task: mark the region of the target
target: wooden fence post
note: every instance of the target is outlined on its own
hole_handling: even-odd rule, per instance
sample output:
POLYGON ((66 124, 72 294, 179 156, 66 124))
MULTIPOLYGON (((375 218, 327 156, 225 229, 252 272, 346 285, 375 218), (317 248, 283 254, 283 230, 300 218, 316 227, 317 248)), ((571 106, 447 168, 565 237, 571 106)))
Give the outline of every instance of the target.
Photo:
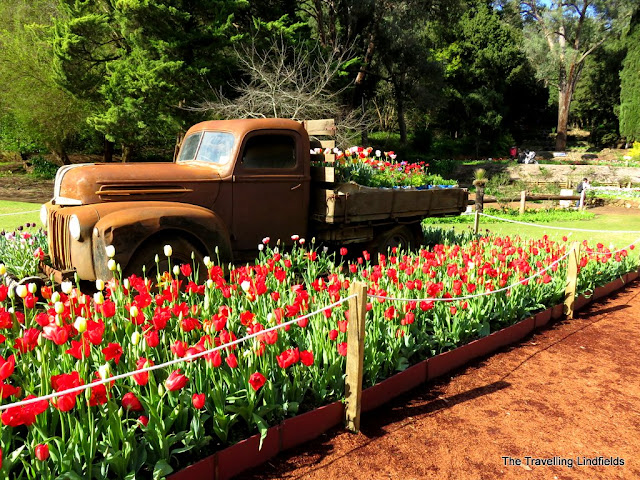
POLYGON ((573 242, 570 248, 570 251, 568 256, 567 283, 565 291, 564 312, 568 319, 573 318, 575 297, 576 297, 577 280, 578 276, 578 268, 580 253, 580 242, 573 242))
POLYGON ((477 209, 475 212, 474 225, 474 234, 476 234, 477 236, 479 229, 479 225, 480 213, 477 209))
POLYGON ((522 215, 525 213, 526 199, 526 191, 521 191, 520 205, 519 214, 522 215))
POLYGON ((360 428, 360 421, 363 375, 365 319, 367 296, 367 285, 362 282, 352 282, 350 289, 350 295, 357 295, 349 300, 349 318, 347 332, 347 349, 345 391, 345 419, 347 429, 353 432, 358 432, 360 428))

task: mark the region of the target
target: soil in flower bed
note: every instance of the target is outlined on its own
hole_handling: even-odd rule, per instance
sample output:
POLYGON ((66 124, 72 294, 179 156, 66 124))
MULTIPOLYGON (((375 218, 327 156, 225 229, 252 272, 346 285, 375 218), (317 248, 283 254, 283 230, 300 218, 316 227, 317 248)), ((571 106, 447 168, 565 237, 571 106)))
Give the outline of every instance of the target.
POLYGON ((640 305, 640 282, 636 281, 619 293, 595 303, 579 313, 575 319, 557 323, 527 338, 518 345, 475 363, 435 383, 426 384, 363 416, 361 433, 356 435, 337 429, 238 478, 269 479, 437 479, 448 478, 461 480, 506 478, 511 479, 617 479, 640 478, 640 437, 636 434, 640 429, 640 365, 639 318, 636 312, 640 305), (624 466, 578 466, 575 458, 584 458, 624 459, 624 466), (527 465, 525 456, 547 459, 557 464, 572 458, 574 467, 527 465), (522 465, 505 466, 503 456, 520 460, 522 465))

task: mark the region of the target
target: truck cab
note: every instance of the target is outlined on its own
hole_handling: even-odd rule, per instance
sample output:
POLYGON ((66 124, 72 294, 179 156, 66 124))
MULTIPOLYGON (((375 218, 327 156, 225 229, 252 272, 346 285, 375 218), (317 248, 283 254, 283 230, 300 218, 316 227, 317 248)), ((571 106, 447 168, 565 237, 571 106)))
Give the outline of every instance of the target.
POLYGON ((174 262, 191 262, 191 251, 199 258, 218 256, 222 262, 233 261, 235 256, 255 249, 265 236, 286 241, 294 234, 305 236, 308 230, 310 187, 309 136, 301 123, 283 119, 249 119, 201 122, 187 131, 174 163, 91 164, 75 165, 61 168, 56 176, 53 199, 42 207, 42 218, 49 231, 49 246, 53 270, 59 277, 75 273, 83 280, 108 279, 113 275, 107 268, 106 246, 114 245, 116 253, 115 259, 126 272, 140 272, 141 267, 153 268, 155 256, 165 243, 173 246, 174 262))

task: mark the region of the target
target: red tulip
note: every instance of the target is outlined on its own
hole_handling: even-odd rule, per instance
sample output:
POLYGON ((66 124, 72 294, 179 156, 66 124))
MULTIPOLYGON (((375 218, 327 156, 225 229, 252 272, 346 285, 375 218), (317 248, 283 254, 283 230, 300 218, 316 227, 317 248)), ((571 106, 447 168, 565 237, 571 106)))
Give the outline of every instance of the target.
POLYGON ((102 353, 104 354, 106 362, 107 361, 114 359, 116 365, 118 364, 123 353, 123 349, 119 344, 113 343, 109 343, 106 347, 102 349, 102 353))
POLYGON ((312 351, 305 350, 305 351, 300 352, 300 360, 305 366, 309 366, 313 365, 314 361, 314 356, 312 351))
POLYGON ((166 388, 170 391, 174 391, 182 389, 187 383, 189 379, 184 375, 180 373, 180 370, 174 370, 169 376, 166 380, 165 383, 166 388))
POLYGON ((342 342, 337 345, 337 347, 339 355, 344 356, 348 355, 347 354, 347 342, 342 342))
POLYGON ((10 355, 6 360, 0 355, 0 382, 6 380, 10 376, 11 376, 14 371, 15 365, 15 355, 10 355))
POLYGON ((149 419, 148 417, 143 415, 138 418, 138 420, 142 425, 146 427, 148 425, 149 419))
POLYGON ((229 367, 233 369, 234 368, 238 367, 238 362, 237 358, 235 354, 229 354, 225 359, 226 362, 229 367))
POLYGON ((199 393, 201 394, 194 393, 192 397, 192 403, 194 407, 195 408, 199 410, 203 408, 205 404, 205 394, 203 393, 199 393))
POLYGON ((36 458, 40 461, 44 461, 48 459, 50 455, 49 450, 49 448, 47 444, 40 444, 35 447, 35 454, 36 458))
POLYGON ((191 265, 189 264, 183 264, 180 266, 180 270, 182 274, 186 277, 188 277, 191 275, 192 271, 191 265))
POLYGON ((266 380, 265 376, 258 372, 255 372, 250 376, 249 381, 250 386, 256 391, 258 390, 265 384, 266 380))
POLYGON ((299 361, 299 352, 298 348, 294 348, 286 350, 276 357, 278 363, 281 368, 285 369, 299 361))
MULTIPOLYGON (((146 372, 137 373, 132 375, 133 379, 138 385, 143 386, 148 383, 149 373, 145 371, 146 372)), ((140 369, 144 368, 148 361, 149 366, 154 365, 154 362, 143 357, 140 357, 136 363, 136 369, 140 370, 140 369)))
POLYGON ((144 409, 141 403, 134 393, 128 392, 122 397, 122 406, 128 411, 143 411, 144 409))

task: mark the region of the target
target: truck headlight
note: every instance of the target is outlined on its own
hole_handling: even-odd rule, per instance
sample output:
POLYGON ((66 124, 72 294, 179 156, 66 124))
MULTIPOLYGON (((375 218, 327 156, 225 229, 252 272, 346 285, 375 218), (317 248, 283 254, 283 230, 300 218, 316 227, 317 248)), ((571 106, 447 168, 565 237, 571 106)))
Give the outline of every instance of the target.
POLYGON ((46 229, 48 225, 48 211, 46 207, 47 206, 43 204, 40 209, 40 220, 44 227, 46 229))
POLYGON ((75 215, 71 215, 69 222, 69 232, 71 236, 74 240, 79 240, 81 235, 81 229, 80 222, 77 216, 75 215))

